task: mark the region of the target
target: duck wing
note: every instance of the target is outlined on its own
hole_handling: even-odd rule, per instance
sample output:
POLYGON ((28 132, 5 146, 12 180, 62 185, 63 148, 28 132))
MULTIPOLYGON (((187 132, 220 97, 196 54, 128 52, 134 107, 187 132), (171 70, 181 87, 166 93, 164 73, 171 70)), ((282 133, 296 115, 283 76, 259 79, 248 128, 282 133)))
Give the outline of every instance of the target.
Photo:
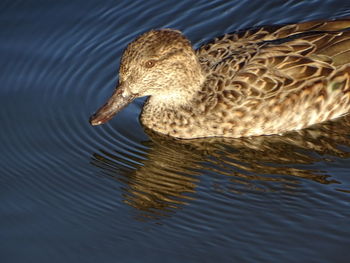
POLYGON ((232 123, 236 123, 235 118, 239 119, 243 128, 235 137, 265 134, 281 133, 290 130, 300 129, 316 123, 341 116, 350 110, 350 20, 346 19, 326 22, 311 22, 275 27, 263 27, 256 29, 225 36, 217 41, 202 47, 198 52, 200 58, 204 66, 208 68, 208 81, 203 87, 203 94, 201 98, 206 100, 205 112, 210 112, 210 116, 217 118, 218 122, 229 122, 232 116, 232 123), (226 117, 226 111, 231 113, 226 117))
POLYGON ((316 32, 335 32, 345 30, 350 28, 350 18, 348 19, 342 19, 330 21, 314 21, 294 24, 267 26, 261 26, 226 34, 220 37, 216 38, 202 46, 196 51, 199 58, 203 65, 209 68, 238 53, 243 49, 254 44, 261 45, 265 42, 280 40, 291 38, 304 34, 312 34, 316 32))
POLYGON ((278 27, 265 27, 225 36, 217 41, 210 44, 210 50, 204 46, 200 57, 203 62, 206 58, 209 71, 209 83, 205 87, 205 92, 212 88, 214 93, 218 91, 229 92, 235 99, 235 103, 239 104, 248 100, 275 97, 280 93, 287 95, 292 92, 297 92, 306 87, 311 87, 315 82, 326 79, 330 83, 335 76, 343 74, 345 79, 350 65, 350 30, 350 19, 325 22, 309 22, 278 27), (219 57, 220 51, 225 49, 225 54, 219 57), (232 45, 228 45, 228 41, 232 41, 232 45))

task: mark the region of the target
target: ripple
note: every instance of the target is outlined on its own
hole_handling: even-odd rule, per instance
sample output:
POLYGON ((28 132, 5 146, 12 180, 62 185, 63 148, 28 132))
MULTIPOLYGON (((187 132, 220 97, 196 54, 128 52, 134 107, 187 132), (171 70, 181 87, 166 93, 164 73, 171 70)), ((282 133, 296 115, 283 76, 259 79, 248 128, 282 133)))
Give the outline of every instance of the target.
MULTIPOLYGON (((112 92, 118 80, 118 67, 121 54, 129 41, 139 34, 152 28, 169 27, 182 29, 196 46, 216 36, 246 27, 349 15, 348 5, 342 1, 269 1, 262 4, 258 1, 218 1, 166 1, 152 4, 140 1, 129 2, 63 2, 52 4, 29 1, 7 1, 0 3, 3 8, 0 50, 2 56, 0 77, 2 81, 0 117, 2 121, 0 136, 1 147, 2 223, 8 246, 17 251, 19 246, 33 251, 28 242, 51 256, 68 255, 83 251, 85 255, 99 250, 124 255, 124 247, 134 247, 137 255, 164 254, 169 250, 177 261, 185 261, 178 255, 190 255, 191 262, 210 254, 224 262, 229 258, 271 262, 271 255, 286 255, 285 259, 297 258, 301 261, 309 255, 315 258, 324 252, 314 248, 336 246, 341 249, 349 237, 344 219, 349 216, 347 198, 349 194, 348 163, 350 156, 349 117, 291 134, 239 140, 208 139, 183 142, 162 137, 142 128, 138 119, 144 99, 137 100, 119 114, 110 122, 100 127, 90 127, 88 118, 112 92)), ((111 254, 103 253, 107 259, 102 261, 110 261, 111 254)))
MULTIPOLYGON (((111 45, 113 40, 106 42, 104 46, 99 44, 103 35, 111 32, 111 27, 106 27, 97 34, 92 31, 81 30, 83 27, 87 29, 91 22, 90 18, 84 17, 67 31, 65 26, 59 27, 48 37, 39 42, 35 40, 31 43, 26 43, 26 49, 19 53, 13 54, 16 61, 25 61, 13 65, 12 70, 19 72, 26 77, 19 80, 15 74, 11 75, 7 83, 21 82, 10 94, 16 94, 17 105, 8 105, 8 112, 5 119, 5 127, 13 127, 11 120, 17 119, 23 125, 7 131, 11 136, 7 138, 6 157, 8 163, 12 163, 16 160, 20 161, 13 167, 7 169, 8 173, 18 177, 27 176, 25 180, 17 178, 21 182, 11 187, 31 189, 36 192, 36 196, 44 200, 49 194, 52 198, 45 200, 46 205, 55 206, 55 202, 49 202, 59 198, 60 202, 89 203, 93 209, 83 211, 86 215, 97 211, 105 205, 99 201, 95 202, 87 196, 77 194, 73 189, 80 189, 82 184, 81 179, 62 175, 73 172, 77 174, 91 173, 87 167, 80 168, 67 162, 67 158, 78 161, 77 165, 82 163, 81 156, 89 156, 92 151, 97 148, 103 148, 109 145, 123 149, 128 153, 138 156, 145 148, 136 143, 126 135, 111 128, 110 123, 101 129, 91 129, 87 121, 89 113, 87 107, 96 97, 96 92, 90 87, 101 87, 101 91, 109 90, 111 74, 100 70, 112 66, 110 57, 105 55, 113 50, 118 43, 111 45), (31 104, 31 111, 22 112, 20 117, 17 108, 19 104, 25 106, 31 104), (91 53, 95 53, 91 59, 95 58, 96 62, 92 64, 90 59, 86 59, 78 63, 83 57, 88 58, 91 53), (24 57, 29 57, 34 55, 36 59, 28 60, 23 60, 24 57), (56 185, 54 193, 48 186, 56 185), (29 174, 25 175, 22 170, 27 170, 29 174), (34 175, 37 170, 38 176, 34 175)), ((37 35, 43 35, 44 31, 33 31, 37 35)), ((77 19, 71 19, 65 23, 70 24, 77 19)), ((68 209, 64 209, 65 213, 70 214, 68 209)), ((24 45, 17 45, 19 49, 24 45)))

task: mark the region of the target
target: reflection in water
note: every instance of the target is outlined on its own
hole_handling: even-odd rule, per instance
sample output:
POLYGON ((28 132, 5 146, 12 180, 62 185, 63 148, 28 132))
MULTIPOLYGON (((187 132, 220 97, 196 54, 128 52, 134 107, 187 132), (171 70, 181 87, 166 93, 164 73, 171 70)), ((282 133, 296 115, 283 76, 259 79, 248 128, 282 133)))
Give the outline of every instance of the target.
MULTIPOLYGON (((142 216, 152 216, 152 218, 165 215, 175 208, 177 208, 193 198, 188 194, 196 192, 194 189, 198 180, 197 176, 199 173, 195 171, 196 163, 200 161, 201 154, 191 153, 190 149, 186 151, 184 145, 172 144, 174 145, 167 144, 165 140, 159 140, 146 143, 150 150, 144 158, 130 160, 128 155, 129 161, 123 158, 123 153, 119 152, 110 153, 103 151, 99 154, 94 154, 92 164, 103 168, 106 174, 116 179, 125 184, 124 193, 124 199, 126 203, 138 209, 146 212, 142 216)), ((198 169, 201 166, 197 165, 198 169)))
POLYGON ((105 173, 123 183, 124 200, 128 204, 143 212, 143 216, 155 218, 167 215, 196 197, 196 189, 199 185, 200 175, 206 175, 210 178, 224 178, 221 184, 218 188, 235 193, 245 193, 263 191, 284 191, 291 194, 301 187, 301 179, 307 179, 323 184, 342 184, 324 171, 314 168, 320 166, 319 162, 330 162, 336 158, 350 158, 350 140, 349 136, 350 126, 350 115, 345 117, 306 129, 281 136, 264 136, 238 139, 214 138, 187 140, 179 140, 161 136, 146 130, 152 140, 144 143, 148 148, 148 152, 136 158, 135 154, 126 156, 125 152, 105 152, 95 153, 92 159, 92 164, 101 168, 105 173))

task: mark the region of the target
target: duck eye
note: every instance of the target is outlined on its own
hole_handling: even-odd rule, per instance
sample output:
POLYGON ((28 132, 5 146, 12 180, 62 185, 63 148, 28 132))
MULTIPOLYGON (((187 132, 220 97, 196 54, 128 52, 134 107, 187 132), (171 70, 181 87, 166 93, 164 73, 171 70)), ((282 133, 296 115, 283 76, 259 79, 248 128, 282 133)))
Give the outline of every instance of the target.
POLYGON ((145 67, 150 68, 154 66, 155 65, 155 61, 153 60, 148 60, 147 62, 146 60, 145 67))

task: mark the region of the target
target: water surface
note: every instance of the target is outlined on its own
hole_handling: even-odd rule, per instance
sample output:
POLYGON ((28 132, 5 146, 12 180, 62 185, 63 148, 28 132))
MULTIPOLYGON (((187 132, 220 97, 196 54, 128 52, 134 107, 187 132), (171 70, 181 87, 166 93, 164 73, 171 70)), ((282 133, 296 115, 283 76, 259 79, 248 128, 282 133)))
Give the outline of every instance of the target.
POLYGON ((191 40, 196 47, 218 35, 258 25, 289 23, 320 19, 331 19, 350 15, 350 3, 335 0, 291 1, 260 1, 256 0, 224 1, 39 1, 2 1, 0 19, 1 88, 0 173, 1 190, 0 223, 0 248, 1 262, 348 262, 350 239, 349 217, 350 213, 350 116, 302 131, 279 136, 260 137, 230 140, 221 138, 184 141, 168 139, 144 130, 137 119, 144 99, 137 100, 106 125, 92 128, 88 123, 88 117, 111 93, 116 83, 120 56, 127 43, 141 33, 150 29, 168 27, 182 30, 191 40))

